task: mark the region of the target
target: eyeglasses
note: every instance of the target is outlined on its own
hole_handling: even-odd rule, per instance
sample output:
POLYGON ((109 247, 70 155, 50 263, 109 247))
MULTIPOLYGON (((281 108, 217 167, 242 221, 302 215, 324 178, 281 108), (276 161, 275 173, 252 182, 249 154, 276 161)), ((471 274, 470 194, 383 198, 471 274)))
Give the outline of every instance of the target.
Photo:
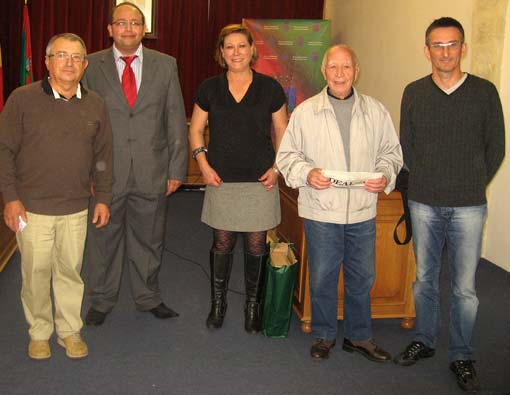
POLYGON ((460 41, 449 41, 451 42, 444 43, 440 42, 436 42, 428 44, 429 48, 437 51, 442 50, 446 48, 453 50, 458 50, 461 46, 463 43, 460 41))
POLYGON ((56 60, 60 62, 67 62, 70 57, 73 63, 79 63, 84 61, 85 59, 85 55, 80 54, 76 53, 70 54, 64 51, 60 51, 55 53, 46 55, 48 58, 55 57, 56 60))
POLYGON ((128 22, 129 21, 123 20, 119 20, 111 23, 114 25, 121 28, 125 28, 129 25, 134 28, 142 27, 143 25, 143 23, 142 22, 133 20, 128 22))

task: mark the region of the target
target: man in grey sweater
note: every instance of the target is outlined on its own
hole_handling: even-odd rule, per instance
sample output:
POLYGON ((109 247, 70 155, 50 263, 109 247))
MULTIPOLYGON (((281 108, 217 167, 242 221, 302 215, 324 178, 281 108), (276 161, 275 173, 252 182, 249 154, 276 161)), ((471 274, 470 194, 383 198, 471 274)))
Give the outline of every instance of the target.
POLYGON ((410 366, 420 359, 434 356, 440 327, 439 279, 443 247, 447 242, 452 290, 450 309, 450 339, 448 360, 460 387, 466 392, 477 392, 479 383, 473 364, 472 334, 478 307, 475 285, 475 275, 481 252, 482 231, 486 215, 486 188, 495 175, 503 159, 505 150, 504 125, 501 105, 496 88, 488 81, 461 71, 460 61, 466 52, 463 26, 453 18, 445 17, 434 21, 426 31, 425 54, 432 64, 432 74, 407 85, 402 98, 400 133, 405 162, 410 171, 408 196, 412 222, 417 270, 414 292, 417 318, 414 340, 393 360, 399 365, 410 366))

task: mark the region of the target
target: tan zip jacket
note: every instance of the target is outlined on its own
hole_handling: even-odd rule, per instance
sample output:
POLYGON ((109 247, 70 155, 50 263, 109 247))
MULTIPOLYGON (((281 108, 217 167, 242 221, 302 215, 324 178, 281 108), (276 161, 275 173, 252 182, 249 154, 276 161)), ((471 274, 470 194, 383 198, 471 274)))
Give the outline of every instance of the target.
POLYGON ((383 105, 373 98, 360 94, 354 89, 355 101, 353 107, 350 128, 350 147, 344 147, 336 117, 325 87, 321 92, 302 103, 294 110, 278 151, 276 161, 278 167, 285 179, 287 185, 293 188, 299 188, 298 211, 301 217, 317 221, 344 224, 357 223, 374 218, 376 214, 377 194, 368 192, 362 188, 340 188, 332 186, 325 190, 316 190, 307 185, 307 174, 314 168, 340 171, 363 172, 382 172, 389 181, 384 192, 388 194, 393 190, 396 177, 403 163, 401 147, 390 115, 383 105), (346 149, 350 150, 351 164, 348 170, 344 153, 346 149))

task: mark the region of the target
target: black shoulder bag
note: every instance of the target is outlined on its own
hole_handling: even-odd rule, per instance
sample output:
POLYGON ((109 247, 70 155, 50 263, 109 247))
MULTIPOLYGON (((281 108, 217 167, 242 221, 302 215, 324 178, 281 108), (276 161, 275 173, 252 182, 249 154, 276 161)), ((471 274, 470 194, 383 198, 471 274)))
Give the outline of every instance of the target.
POLYGON ((404 213, 398 221, 394 230, 393 237, 395 242, 399 245, 403 245, 408 244, 412 237, 412 228, 409 208, 408 203, 408 195, 407 197, 409 174, 409 170, 403 167, 398 175, 396 180, 395 189, 401 193, 403 205, 404 213), (402 222, 405 222, 406 233, 403 241, 400 240, 398 234, 398 228, 402 222))

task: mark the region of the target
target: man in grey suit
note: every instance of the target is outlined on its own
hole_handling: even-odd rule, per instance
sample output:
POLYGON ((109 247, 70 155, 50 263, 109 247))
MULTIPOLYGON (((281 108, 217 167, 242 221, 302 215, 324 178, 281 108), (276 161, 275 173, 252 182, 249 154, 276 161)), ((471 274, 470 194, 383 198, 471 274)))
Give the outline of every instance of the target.
POLYGON ((113 196, 110 225, 100 229, 89 226, 85 254, 85 265, 89 273, 87 287, 91 306, 85 318, 86 325, 101 325, 117 301, 121 280, 123 263, 127 261, 132 295, 138 310, 151 312, 158 318, 169 318, 179 316, 162 302, 158 281, 158 273, 161 265, 166 213, 166 197, 177 190, 186 176, 187 160, 187 145, 186 120, 175 58, 143 47, 141 42, 146 30, 144 13, 134 4, 125 2, 114 7, 107 29, 114 42, 111 48, 93 54, 88 57, 89 65, 82 83, 103 97, 108 109, 113 131, 114 171, 113 196))

